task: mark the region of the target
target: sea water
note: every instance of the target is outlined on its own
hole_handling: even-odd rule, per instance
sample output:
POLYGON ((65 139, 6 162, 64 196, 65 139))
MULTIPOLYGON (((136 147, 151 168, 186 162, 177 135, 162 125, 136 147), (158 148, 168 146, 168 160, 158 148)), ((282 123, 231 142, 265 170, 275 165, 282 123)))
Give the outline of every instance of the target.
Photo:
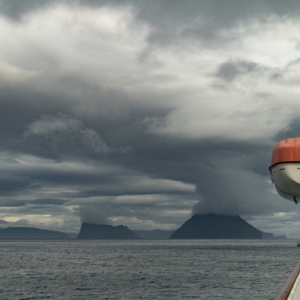
POLYGON ((156 240, 114 241, 100 240, 96 241, 76 240, 51 241, 1 240, 0 245, 0 299, 136 299, 261 299, 273 299, 297 264, 300 257, 300 249, 296 247, 296 241, 290 240, 281 241, 249 240, 156 240))

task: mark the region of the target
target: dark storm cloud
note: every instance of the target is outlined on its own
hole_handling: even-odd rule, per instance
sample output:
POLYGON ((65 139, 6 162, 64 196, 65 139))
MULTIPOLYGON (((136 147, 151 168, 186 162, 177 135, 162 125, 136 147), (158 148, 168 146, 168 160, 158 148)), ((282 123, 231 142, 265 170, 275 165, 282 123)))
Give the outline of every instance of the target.
POLYGON ((40 115, 49 113, 64 112, 67 106, 67 101, 62 97, 55 95, 38 91, 31 87, 22 85, 13 87, 9 86, 0 87, 1 98, 0 123, 1 128, 6 128, 0 132, 0 136, 2 143, 0 144, 0 148, 2 151, 9 150, 26 153, 27 151, 31 153, 35 150, 39 155, 46 156, 54 156, 53 151, 48 150, 44 147, 41 152, 41 148, 36 146, 32 150, 32 142, 24 140, 24 128, 40 115))
MULTIPOLYGON (((29 223, 51 228, 78 228, 79 220, 99 223, 124 224, 134 228, 175 228, 188 218, 194 206, 193 213, 216 213, 258 215, 292 211, 294 206, 279 199, 270 184, 268 171, 271 149, 277 138, 288 135, 297 135, 297 94, 290 89, 289 100, 292 106, 291 111, 282 109, 282 102, 288 86, 298 82, 295 73, 297 57, 290 58, 293 64, 283 62, 277 65, 279 54, 273 59, 269 58, 275 49, 272 44, 260 47, 261 40, 254 40, 262 26, 269 35, 281 16, 292 18, 298 14, 298 1, 230 1, 46 1, 0 1, 1 23, 7 35, 0 36, 7 42, 1 48, 0 81, 0 167, 0 206, 5 208, 0 218, 11 216, 28 219, 29 223), (251 83, 251 88, 241 80, 247 77, 251 83), (278 82, 268 80, 276 73, 278 82), (10 34, 14 34, 18 44, 13 43, 10 34), (259 52, 269 48, 268 55, 259 52), (101 6, 108 10, 95 10, 101 6), (250 42, 242 43, 249 36, 250 42), (224 47, 215 47, 222 42, 224 47)), ((287 42, 291 56, 295 56, 292 32, 284 27, 282 32, 291 34, 287 42)), ((268 44, 275 39, 271 33, 268 44)))
MULTIPOLYGON (((1 13, 13 19, 18 19, 24 14, 40 9, 44 9, 57 3, 70 4, 78 4, 84 6, 98 7, 105 5, 133 5, 138 12, 140 18, 149 22, 164 30, 188 20, 192 21, 195 20, 195 16, 202 16, 206 17, 205 27, 209 28, 230 26, 239 21, 243 20, 271 15, 296 16, 299 11, 299 2, 296 0, 288 0, 284 2, 277 0, 255 0, 250 2, 237 0, 229 0, 225 2, 221 0, 189 0, 184 3, 178 0, 148 1, 128 1, 114 0, 110 1, 104 0, 45 0, 41 1, 35 0, 25 0, 21 1, 15 0, 0 0, 1 13)), ((186 31, 182 33, 189 33, 189 27, 186 31)))
POLYGON ((167 0, 163 1, 141 1, 135 6, 138 10, 138 18, 151 24, 153 30, 148 39, 148 47, 143 54, 143 57, 147 57, 154 49, 155 45, 170 47, 172 45, 178 45, 185 39, 190 40, 191 43, 200 42, 196 40, 201 39, 200 44, 203 46, 218 46, 227 42, 233 39, 239 39, 240 36, 233 35, 225 37, 220 34, 220 30, 231 28, 242 23, 246 23, 252 20, 263 20, 267 19, 271 16, 297 18, 300 6, 298 1, 294 0, 288 0, 285 6, 282 1, 258 0, 250 1, 228 0, 230 1, 215 0, 191 0, 184 2, 180 1, 167 0))
POLYGON ((18 207, 30 205, 63 205, 68 202, 67 200, 55 199, 37 199, 28 201, 24 200, 6 199, 0 199, 0 206, 3 207, 18 207))
POLYGON ((0 175, 0 195, 5 195, 3 196, 19 193, 28 189, 34 188, 32 185, 32 181, 27 177, 16 176, 8 174, 4 175, 0 175))
POLYGON ((69 201, 58 199, 36 199, 34 200, 33 200, 29 202, 26 203, 30 204, 34 204, 34 205, 38 204, 45 205, 62 205, 68 202, 69 201))
POLYGON ((16 200, 0 199, 0 207, 15 207, 26 206, 26 203, 24 201, 16 200))

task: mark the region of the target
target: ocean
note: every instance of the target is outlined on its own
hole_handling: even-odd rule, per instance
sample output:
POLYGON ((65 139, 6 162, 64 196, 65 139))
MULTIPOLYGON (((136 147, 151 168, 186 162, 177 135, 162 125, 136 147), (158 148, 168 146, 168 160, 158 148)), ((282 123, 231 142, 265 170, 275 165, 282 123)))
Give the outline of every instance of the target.
POLYGON ((297 264, 300 258, 300 251, 294 240, 273 241, 261 240, 152 240, 118 241, 54 240, 50 241, 2 240, 0 244, 0 299, 99 299, 234 299, 273 299, 297 264))

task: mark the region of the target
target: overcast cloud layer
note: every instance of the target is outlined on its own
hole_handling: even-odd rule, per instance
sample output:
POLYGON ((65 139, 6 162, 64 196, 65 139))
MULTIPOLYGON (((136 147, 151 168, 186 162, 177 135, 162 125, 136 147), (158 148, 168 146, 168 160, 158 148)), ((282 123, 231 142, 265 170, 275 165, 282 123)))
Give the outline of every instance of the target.
POLYGON ((1 0, 0 5, 0 187, 1 225, 16 224, 74 232, 79 230, 81 221, 126 225, 133 229, 175 229, 194 213, 240 214, 259 229, 296 238, 300 236, 297 228, 299 224, 299 208, 293 203, 280 198, 271 184, 268 169, 273 145, 281 138, 299 136, 300 103, 299 98, 300 63, 299 8, 298 1, 243 1, 231 0, 173 1, 69 1, 1 0))

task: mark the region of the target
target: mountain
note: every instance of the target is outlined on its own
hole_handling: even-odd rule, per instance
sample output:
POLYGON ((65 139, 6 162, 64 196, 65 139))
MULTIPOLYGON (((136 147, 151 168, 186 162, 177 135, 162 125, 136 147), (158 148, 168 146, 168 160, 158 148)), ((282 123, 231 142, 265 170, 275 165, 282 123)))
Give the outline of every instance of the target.
POLYGON ((262 230, 262 239, 275 239, 279 240, 278 239, 282 240, 283 239, 287 239, 286 235, 282 235, 274 236, 274 234, 273 233, 263 232, 262 230))
POLYGON ((7 227, 9 228, 0 229, 0 239, 69 239, 69 236, 63 232, 46 230, 34 228, 26 227, 7 227))
POLYGON ((238 216, 233 216, 210 214, 205 214, 201 215, 195 215, 184 223, 184 224, 171 235, 170 239, 262 239, 262 232, 258 230, 244 220, 238 216))
POLYGON ((146 231, 136 230, 132 230, 136 235, 143 239, 169 239, 172 234, 173 234, 174 230, 168 231, 161 230, 159 229, 155 229, 157 230, 146 231))
POLYGON ((139 239, 139 237, 125 226, 121 225, 117 226, 105 225, 92 224, 88 223, 83 223, 80 231, 77 238, 80 239, 139 239))

